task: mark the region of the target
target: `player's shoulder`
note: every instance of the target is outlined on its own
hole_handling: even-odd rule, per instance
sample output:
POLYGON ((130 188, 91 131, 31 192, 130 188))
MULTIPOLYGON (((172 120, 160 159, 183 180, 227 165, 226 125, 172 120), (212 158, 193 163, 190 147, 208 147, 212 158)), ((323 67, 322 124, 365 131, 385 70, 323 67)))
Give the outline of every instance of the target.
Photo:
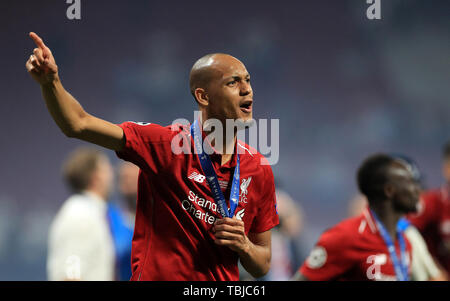
POLYGON ((165 138, 171 139, 174 136, 181 133, 188 135, 189 133, 189 126, 181 123, 173 123, 169 125, 162 125, 155 123, 145 122, 127 121, 120 124, 119 125, 122 129, 127 130, 131 130, 137 133, 142 136, 148 136, 152 138, 158 138, 162 140, 165 138))
POLYGON ((320 240, 327 241, 338 244, 343 244, 348 245, 354 243, 358 238, 366 229, 361 230, 363 224, 367 222, 363 214, 358 216, 347 218, 338 223, 330 228, 324 231, 320 240))
POLYGON ((173 123, 171 124, 164 127, 164 128, 172 132, 179 133, 184 133, 190 135, 190 124, 177 123, 173 123))
POLYGON ((249 164, 255 165, 259 168, 263 169, 266 173, 272 174, 272 169, 270 164, 266 157, 254 148, 246 143, 238 139, 237 144, 237 150, 243 160, 244 160, 249 164))
POLYGON ((341 221, 332 227, 326 230, 325 233, 338 234, 347 235, 351 235, 358 227, 362 219, 362 216, 359 216, 355 217, 347 218, 341 221))
POLYGON ((241 140, 237 140, 237 150, 240 155, 248 156, 251 158, 258 158, 263 157, 257 150, 241 140))
POLYGON ((448 189, 445 187, 441 187, 439 188, 435 188, 427 190, 423 192, 422 193, 420 197, 423 202, 430 203, 442 202, 449 199, 448 195, 449 193, 448 189))

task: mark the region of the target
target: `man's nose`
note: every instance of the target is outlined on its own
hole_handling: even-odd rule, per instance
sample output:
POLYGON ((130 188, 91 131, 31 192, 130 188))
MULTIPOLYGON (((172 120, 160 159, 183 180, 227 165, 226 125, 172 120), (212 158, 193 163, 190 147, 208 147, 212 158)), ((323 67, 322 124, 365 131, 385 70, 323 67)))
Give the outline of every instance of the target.
POLYGON ((252 93, 252 89, 250 84, 246 82, 243 82, 241 86, 240 93, 241 96, 245 96, 250 94, 252 93))

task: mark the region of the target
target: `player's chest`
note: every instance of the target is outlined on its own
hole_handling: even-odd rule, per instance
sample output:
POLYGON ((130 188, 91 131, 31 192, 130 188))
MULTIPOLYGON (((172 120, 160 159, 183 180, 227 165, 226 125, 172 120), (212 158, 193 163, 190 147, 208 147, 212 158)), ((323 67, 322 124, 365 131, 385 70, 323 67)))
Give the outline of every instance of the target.
POLYGON ((371 251, 361 251, 358 256, 358 264, 355 272, 358 273, 358 278, 376 281, 390 281, 397 280, 395 265, 396 266, 401 269, 405 265, 409 275, 411 263, 411 251, 409 248, 405 250, 403 260, 402 259, 402 254, 398 245, 396 247, 396 259, 392 256, 384 245, 379 244, 377 248, 373 248, 373 243, 371 251))
MULTIPOLYGON (((181 166, 174 180, 177 184, 180 190, 179 206, 186 211, 195 217, 199 216, 201 217, 207 215, 216 218, 221 218, 218 207, 218 202, 214 197, 209 182, 200 165, 196 164, 181 166)), ((262 187, 258 184, 260 176, 259 173, 253 170, 249 170, 241 164, 239 178, 235 177, 234 168, 215 169, 218 182, 224 198, 225 198, 227 207, 230 208, 229 200, 232 193, 233 182, 238 188, 235 193, 238 199, 238 204, 234 212, 237 219, 243 220, 248 229, 257 213, 257 201, 262 198, 262 187)), ((208 220, 206 219, 206 226, 208 226, 208 220)), ((204 217, 200 222, 205 222, 204 217)))

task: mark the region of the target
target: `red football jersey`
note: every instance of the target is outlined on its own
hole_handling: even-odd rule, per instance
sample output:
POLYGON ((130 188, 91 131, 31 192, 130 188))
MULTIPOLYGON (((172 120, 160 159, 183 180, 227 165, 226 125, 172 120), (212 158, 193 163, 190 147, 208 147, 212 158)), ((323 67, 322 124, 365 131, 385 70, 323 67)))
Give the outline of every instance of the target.
MULTIPOLYGON (((139 178, 137 208, 134 235, 132 245, 132 280, 189 280, 193 281, 210 280, 239 280, 238 261, 238 254, 227 247, 216 245, 211 230, 216 219, 221 217, 202 169, 198 156, 194 152, 194 143, 187 126, 179 125, 164 127, 154 124, 127 122, 120 125, 126 137, 126 146, 121 152, 117 152, 118 156, 139 166, 141 170, 139 178), (190 142, 191 154, 174 154, 171 147, 172 139, 176 136, 190 142)), ((234 215, 244 221, 246 234, 265 232, 279 223, 276 207, 274 179, 270 165, 262 165, 263 156, 239 140, 236 146, 246 153, 240 154, 240 193, 239 204, 234 215)), ((228 206, 231 187, 231 182, 236 164, 236 155, 227 163, 221 166, 221 156, 215 153, 210 156, 228 206)))
MULTIPOLYGON (((307 277, 310 281, 325 281, 338 280, 361 281, 373 280, 377 281, 384 280, 397 280, 393 264, 386 244, 383 239, 369 210, 366 208, 360 216, 345 220, 323 233, 318 242, 300 269, 300 273, 307 277)), ((411 245, 404 234, 409 270, 410 275, 411 249, 411 245)), ((395 245, 398 258, 400 258, 400 246, 397 239, 395 245)))
POLYGON ((424 192, 421 196, 421 200, 419 204, 419 210, 417 214, 413 214, 408 217, 412 224, 416 226, 421 233, 427 243, 428 249, 432 255, 446 271, 450 274, 450 196, 449 187, 443 187, 441 188, 424 192))

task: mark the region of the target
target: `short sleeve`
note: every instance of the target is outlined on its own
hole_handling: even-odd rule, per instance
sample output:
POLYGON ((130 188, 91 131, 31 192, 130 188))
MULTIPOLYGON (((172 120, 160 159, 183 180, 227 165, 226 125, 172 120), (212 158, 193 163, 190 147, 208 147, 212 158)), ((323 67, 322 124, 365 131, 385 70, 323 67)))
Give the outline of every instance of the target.
POLYGON ((117 156, 120 158, 135 164, 143 170, 152 174, 158 174, 160 171, 168 168, 170 164, 172 155, 171 146, 172 137, 176 134, 170 127, 163 127, 156 124, 146 123, 126 122, 118 125, 123 129, 126 141, 124 149, 116 152, 117 156))
POLYGON ((264 183, 265 191, 260 195, 264 196, 260 199, 258 211, 256 216, 254 220, 251 225, 250 232, 255 233, 261 233, 269 230, 279 224, 279 219, 276 206, 276 200, 274 178, 270 165, 266 165, 261 167, 264 168, 264 183))
POLYGON ((347 246, 348 238, 345 238, 343 234, 332 230, 329 230, 323 234, 299 270, 301 274, 305 276, 308 280, 315 281, 327 281, 334 280, 338 277, 344 274, 352 268, 354 264, 349 255, 349 246, 347 246))

